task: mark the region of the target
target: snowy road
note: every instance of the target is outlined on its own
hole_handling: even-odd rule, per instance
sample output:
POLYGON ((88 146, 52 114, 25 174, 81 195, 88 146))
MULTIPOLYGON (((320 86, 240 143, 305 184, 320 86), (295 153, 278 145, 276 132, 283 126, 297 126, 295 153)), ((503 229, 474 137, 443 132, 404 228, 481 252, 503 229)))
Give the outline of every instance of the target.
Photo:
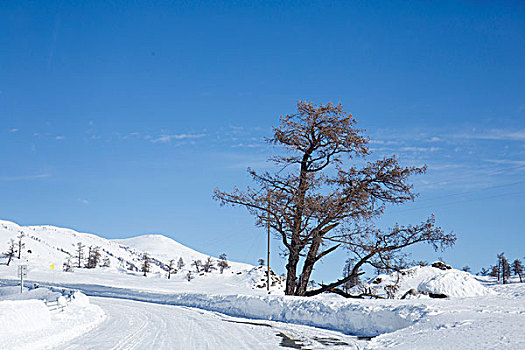
POLYGON ((363 343, 355 338, 336 332, 322 330, 315 328, 275 322, 235 318, 216 313, 185 307, 157 304, 111 298, 91 298, 91 302, 101 307, 106 313, 108 317, 100 326, 59 348, 60 349, 222 349, 246 349, 309 348, 342 348, 347 349, 358 348, 356 344, 363 343))

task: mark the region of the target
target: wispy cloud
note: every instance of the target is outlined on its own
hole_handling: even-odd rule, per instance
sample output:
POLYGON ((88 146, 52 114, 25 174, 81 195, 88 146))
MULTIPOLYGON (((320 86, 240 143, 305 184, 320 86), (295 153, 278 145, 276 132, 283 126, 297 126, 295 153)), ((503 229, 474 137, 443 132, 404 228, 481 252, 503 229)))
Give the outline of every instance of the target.
POLYGON ((78 201, 83 204, 86 205, 90 204, 88 203, 90 202, 86 199, 79 198, 78 201))
POLYGON ((249 144, 239 143, 231 146, 233 148, 239 148, 243 147, 250 148, 261 148, 266 146, 265 144, 247 143, 249 144))
POLYGON ((521 166, 525 166, 525 160, 520 160, 502 159, 483 159, 483 161, 496 164, 505 164, 521 166))
POLYGON ((48 178, 52 175, 48 173, 41 173, 43 174, 29 175, 16 176, 6 177, 0 177, 0 181, 14 181, 33 180, 47 178, 48 178))
POLYGON ((169 143, 173 140, 179 140, 192 139, 201 138, 205 136, 205 134, 190 134, 184 133, 186 134, 165 134, 161 135, 158 137, 154 138, 150 138, 150 142, 155 143, 169 143))
POLYGON ((55 139, 58 140, 64 140, 65 138, 65 136, 56 136, 55 139))
POLYGON ((137 138, 141 137, 139 132, 131 132, 126 135, 122 136, 122 139, 137 138))
POLYGON ((468 139, 491 140, 521 141, 525 141, 525 130, 514 130, 496 129, 492 129, 485 132, 468 134, 460 134, 454 135, 455 137, 468 139))
POLYGON ((399 148, 400 151, 419 152, 435 152, 441 149, 438 147, 423 147, 405 146, 407 147, 403 147, 399 148))
POLYGON ((13 128, 9 130, 10 133, 14 133, 19 131, 19 129, 17 128, 13 128))

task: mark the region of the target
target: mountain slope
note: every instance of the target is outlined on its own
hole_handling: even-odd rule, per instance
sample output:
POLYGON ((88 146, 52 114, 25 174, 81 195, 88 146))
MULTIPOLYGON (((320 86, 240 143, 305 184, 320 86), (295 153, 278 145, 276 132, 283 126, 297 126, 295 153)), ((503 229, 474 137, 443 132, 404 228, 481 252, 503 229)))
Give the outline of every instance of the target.
MULTIPOLYGON (((0 220, 0 252, 6 252, 11 239, 17 242, 17 236, 22 233, 25 246, 22 250, 21 259, 15 257, 9 267, 5 267, 6 257, 0 258, 0 276, 16 278, 16 265, 25 264, 30 272, 29 278, 38 278, 45 280, 50 278, 70 283, 108 283, 114 286, 138 286, 143 289, 156 283, 159 288, 171 290, 175 288, 179 290, 234 290, 255 288, 263 290, 265 283, 265 270, 248 264, 232 262, 228 262, 230 266, 222 275, 217 267, 218 258, 211 258, 215 267, 212 271, 205 273, 201 269, 197 270, 193 262, 197 260, 204 262, 209 256, 187 247, 167 237, 158 234, 140 236, 126 239, 110 240, 92 234, 78 232, 70 229, 51 226, 20 226, 12 222, 0 220), (86 260, 90 248, 98 247, 100 254, 100 261, 98 267, 91 269, 85 268, 86 260), (167 265, 172 258, 177 262, 179 258, 183 258, 184 266, 171 275, 170 282, 166 285, 167 265), (147 275, 149 282, 145 283, 141 268, 144 252, 149 254, 151 266, 147 275), (84 246, 83 253, 79 269, 77 250, 79 241, 84 246), (62 272, 63 264, 69 260, 75 272, 62 272), (109 263, 109 266, 101 266, 104 260, 109 263)), ((277 289, 281 283, 277 276, 272 276, 277 289)))
MULTIPOLYGON (((148 234, 126 239, 116 239, 111 241, 124 246, 132 248, 139 252, 148 252, 150 255, 167 263, 172 259, 177 259, 181 256, 188 263, 195 260, 205 261, 209 256, 189 248, 174 240, 165 236, 158 234, 148 234)), ((250 265, 241 263, 230 262, 230 266, 243 269, 254 267, 250 265)))

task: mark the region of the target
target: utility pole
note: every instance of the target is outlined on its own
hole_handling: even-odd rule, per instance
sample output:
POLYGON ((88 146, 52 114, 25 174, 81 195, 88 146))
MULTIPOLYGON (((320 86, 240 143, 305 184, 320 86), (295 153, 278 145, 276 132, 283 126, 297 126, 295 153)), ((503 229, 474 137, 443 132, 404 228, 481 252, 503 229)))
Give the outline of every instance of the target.
POLYGON ((268 190, 268 202, 267 223, 267 271, 267 292, 270 293, 270 193, 268 190))
POLYGON ((23 293, 24 283, 24 277, 26 277, 27 271, 27 265, 18 265, 18 277, 20 277, 20 293, 23 293))

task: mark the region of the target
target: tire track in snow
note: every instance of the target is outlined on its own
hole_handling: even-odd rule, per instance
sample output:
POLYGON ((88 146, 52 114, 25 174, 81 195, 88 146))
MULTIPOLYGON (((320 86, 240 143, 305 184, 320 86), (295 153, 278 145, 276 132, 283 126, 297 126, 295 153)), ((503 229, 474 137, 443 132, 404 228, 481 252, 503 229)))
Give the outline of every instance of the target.
POLYGON ((100 326, 68 343, 58 349, 76 350, 81 349, 110 349, 114 350, 133 349, 159 350, 166 349, 271 349, 279 349, 283 339, 277 334, 282 333, 291 336, 305 343, 305 349, 335 348, 346 349, 357 348, 357 342, 351 343, 352 337, 344 337, 344 346, 340 347, 326 346, 314 339, 318 336, 322 337, 331 332, 308 327, 277 323, 268 321, 254 323, 241 321, 221 314, 185 307, 166 305, 111 298, 92 298, 92 303, 98 305, 106 312, 108 317, 100 326))

